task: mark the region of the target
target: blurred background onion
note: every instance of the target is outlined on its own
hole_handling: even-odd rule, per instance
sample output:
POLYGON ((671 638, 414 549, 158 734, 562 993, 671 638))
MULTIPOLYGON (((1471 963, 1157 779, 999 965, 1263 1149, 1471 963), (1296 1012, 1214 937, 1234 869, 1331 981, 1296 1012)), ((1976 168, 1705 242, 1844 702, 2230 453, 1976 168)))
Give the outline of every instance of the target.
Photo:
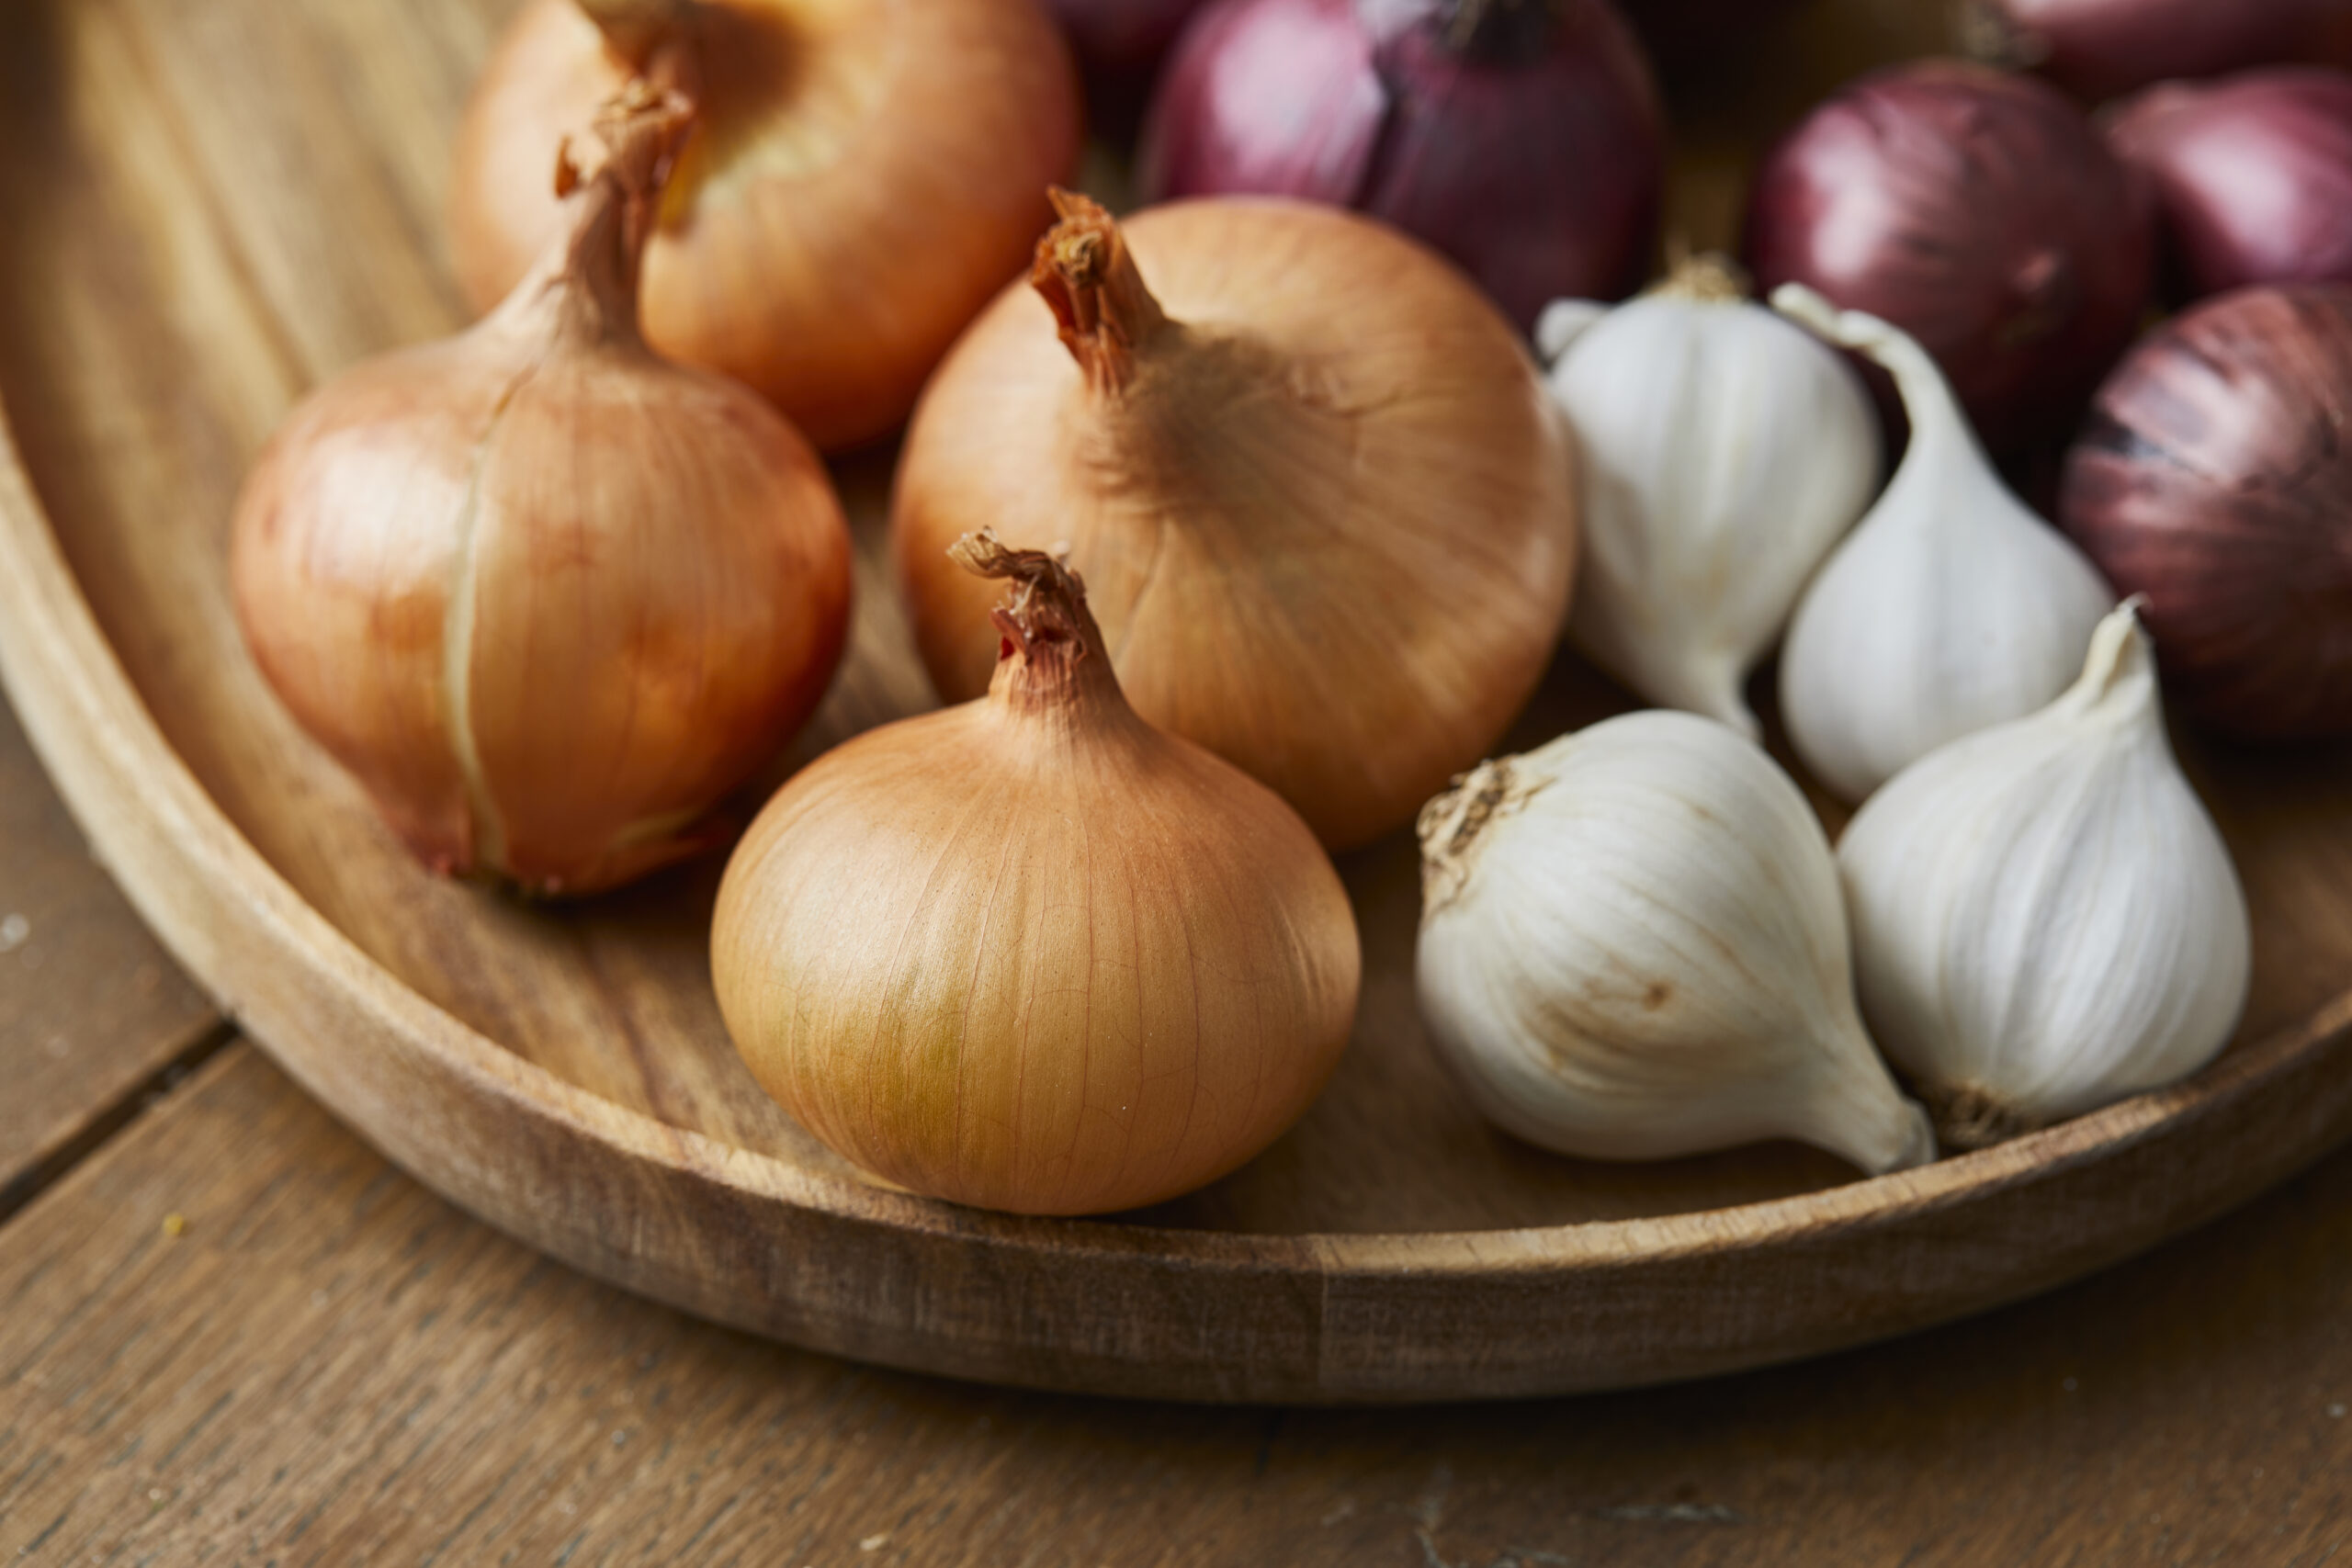
POLYGON ((1972 0, 1967 12, 1980 53, 2039 70, 2073 92, 2093 102, 2169 78, 2208 76, 2269 62, 2346 59, 2352 54, 2352 8, 2340 0, 1972 0))
POLYGON ((2119 155, 2143 175, 2155 196, 2173 291, 2191 299, 2257 283, 2352 280, 2352 74, 2324 67, 2291 66, 2256 71, 2211 83, 2171 83, 2153 88, 2124 105, 2108 129, 2119 155))
POLYGON ((2047 84, 1959 61, 1931 61, 1883 70, 1850 84, 1813 111, 1764 160, 1749 199, 1745 255, 1762 295, 1788 281, 1806 284, 1838 306, 1884 319, 1919 341, 1950 378, 1981 438, 1997 454, 2065 434, 2100 378, 2135 333, 2152 288, 2153 243, 2148 199, 2082 112, 2047 84))
POLYGON ((1220 0, 1195 17, 1166 66, 1145 126, 1138 176, 1145 199, 1254 193, 1290 196, 1351 207, 1404 228, 1463 265, 1525 331, 1555 298, 1618 299, 1641 283, 1652 265, 1664 174, 1665 128, 1648 65, 1627 27, 1606 0, 1220 0))

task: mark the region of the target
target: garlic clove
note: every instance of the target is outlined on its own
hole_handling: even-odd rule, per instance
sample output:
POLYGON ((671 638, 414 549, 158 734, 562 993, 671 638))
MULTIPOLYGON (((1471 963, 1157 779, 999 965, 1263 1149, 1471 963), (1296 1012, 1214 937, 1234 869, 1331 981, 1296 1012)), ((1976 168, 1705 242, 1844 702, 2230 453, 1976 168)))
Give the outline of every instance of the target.
POLYGON ((1860 997, 1866 1017, 1889 1056, 1923 1086, 1952 1142, 1974 1145, 2070 1116, 2188 1075, 2214 1056, 2233 1032, 2248 990, 2251 941, 2246 902, 2222 836, 2176 763, 2165 735, 2152 649, 2132 600, 2100 623, 2079 681, 2043 711, 1945 746, 1898 775, 1864 806, 1842 838, 1838 857, 1853 922, 1860 997))
POLYGON ((1878 480, 1877 420, 1855 375, 1815 335, 1748 301, 1729 264, 1703 257, 1683 264, 1663 287, 1613 310, 1563 300, 1539 322, 1538 341, 1551 365, 1546 382, 1582 445, 1585 552, 1567 629, 1581 649, 1647 700, 1718 718, 1754 738, 1760 730, 1742 694, 1747 671, 1779 636, 1819 562, 1864 512, 1878 480))
POLYGON ((1871 1174, 1904 1168, 1934 1157, 1926 1114, 1899 1093, 1864 1031, 1853 998, 1844 911, 1828 842, 1797 788, 1764 753, 1719 722, 1660 710, 1616 717, 1521 756, 1486 762, 1425 807, 1419 826, 1424 862, 1424 909, 1417 956, 1417 988, 1432 1039, 1482 1112, 1515 1135, 1564 1153, 1604 1159, 1669 1158, 1775 1137, 1794 1137, 1838 1154, 1871 1174))
POLYGON ((2009 494, 1984 453, 1941 372, 1915 341, 1883 321, 1834 308, 1812 290, 1787 284, 1773 293, 1773 307, 1830 342, 1862 353, 1894 375, 1912 428, 1909 445, 1885 491, 1807 589, 1790 626, 1781 666, 1781 705, 1798 757, 1840 798, 1858 802, 1910 762, 1958 737, 2033 712, 2068 686, 2093 629, 2115 597, 2082 552, 2009 494))

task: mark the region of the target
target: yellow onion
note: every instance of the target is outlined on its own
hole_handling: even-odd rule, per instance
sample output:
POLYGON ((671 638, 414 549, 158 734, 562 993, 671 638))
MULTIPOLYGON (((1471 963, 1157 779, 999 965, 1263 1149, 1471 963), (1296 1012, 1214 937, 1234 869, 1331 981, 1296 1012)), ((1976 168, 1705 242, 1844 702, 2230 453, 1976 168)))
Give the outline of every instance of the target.
POLYGON ((299 722, 360 780, 394 829, 436 871, 497 874, 540 893, 586 893, 621 882, 713 842, 712 805, 772 755, 822 696, 844 640, 850 589, 847 530, 824 469, 804 439, 746 388, 656 357, 639 337, 634 306, 639 249, 688 114, 680 100, 639 91, 598 123, 611 155, 585 182, 566 158, 568 230, 500 310, 467 333, 363 364, 325 385, 293 412, 258 461, 236 506, 231 562, 236 609, 254 658, 299 722))
POLYGON ((1334 849, 1357 844, 1412 819, 1420 803, 1483 756, 1523 704, 1547 663, 1568 602, 1577 525, 1569 442, 1517 336, 1464 276, 1418 243, 1372 220, 1329 209, 1265 198, 1215 198, 1154 209, 1120 226, 1086 198, 1056 193, 1064 220, 1040 243, 1030 282, 1049 308, 1013 288, 976 322, 925 392, 903 453, 893 508, 894 549, 924 661, 944 697, 961 701, 986 686, 995 645, 986 589, 944 561, 949 541, 985 525, 1032 547, 1065 541, 1090 582, 1121 683, 1143 717, 1204 745, 1276 789, 1334 849))
POLYGON ((638 69, 699 103, 705 125, 685 154, 646 259, 645 324, 651 344, 668 355, 729 374, 761 390, 822 447, 835 448, 883 434, 903 420, 925 378, 969 319, 1019 268, 1046 211, 1040 190, 1074 166, 1080 126, 1074 71, 1058 33, 1031 0, 529 0, 489 62, 460 129, 450 202, 453 249, 463 287, 479 310, 503 296, 561 225, 543 177, 558 142, 638 69))
POLYGON ((1008 550, 983 534, 956 550, 975 571, 1016 584, 996 617, 1001 655, 986 698, 873 730, 819 759, 775 795, 737 850, 720 889, 713 934, 716 988, 729 1029, 756 1079, 813 1134, 860 1168, 921 1194, 1036 1214, 1091 1213, 1144 1205, 1190 1190, 1248 1160, 1302 1115, 1333 1068, 1351 1026, 1361 967, 1354 921, 1340 882, 1306 827, 1274 795, 1210 753, 1143 722, 1125 701, 1079 577, 1042 552, 1008 550))

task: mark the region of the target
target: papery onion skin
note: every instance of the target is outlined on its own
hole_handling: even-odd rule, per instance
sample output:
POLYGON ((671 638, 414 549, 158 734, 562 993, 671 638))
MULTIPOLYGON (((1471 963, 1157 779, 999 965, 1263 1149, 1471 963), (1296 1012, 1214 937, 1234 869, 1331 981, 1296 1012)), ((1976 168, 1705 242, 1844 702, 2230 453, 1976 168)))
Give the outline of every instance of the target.
POLYGON ((2249 73, 2211 84, 2176 83, 2154 87, 2124 106, 2108 127, 2109 139, 2126 163, 2140 170, 2154 192, 2169 255, 2191 299, 2255 284, 2352 280, 2352 74, 2322 67, 2290 67, 2249 73))
POLYGON ((1087 1213, 1140 1206, 1188 1192, 1250 1158, 1302 1115, 1334 1067, 1351 1031, 1362 964, 1345 889, 1303 823, 1272 793, 1204 750, 1141 722, 1123 700, 1093 624, 1080 612, 1058 640, 1039 633, 1036 602, 1008 615, 1000 672, 987 698, 874 730, 820 758, 775 796, 738 849, 719 891, 712 943, 717 993, 730 1032, 756 1079, 811 1132, 855 1165, 918 1192, 967 1204, 1033 1213, 1087 1213))
POLYGON ((1331 209, 1262 199, 1204 200, 1149 209, 1118 229, 1083 199, 1040 248, 1037 287, 1056 291, 1055 244, 1093 232, 1123 256, 1096 344, 1079 329, 1066 348, 1053 310, 1026 288, 1011 290, 978 321, 930 387, 910 429, 893 494, 892 547, 924 662, 944 698, 963 701, 986 688, 995 647, 989 591, 944 559, 947 543, 983 525, 1036 548, 1065 541, 1088 581, 1127 697, 1147 719, 1198 742, 1275 788, 1333 849, 1358 844, 1411 820, 1421 802, 1492 746, 1541 679, 1566 610, 1577 542, 1576 472, 1568 436, 1511 329, 1456 271, 1394 231, 1331 209))
POLYGON ((468 333, 366 363, 322 387, 291 414, 257 462, 237 503, 230 563, 237 615, 254 660, 298 721, 358 779, 397 833, 435 871, 501 875, 539 894, 591 894, 714 844, 724 833, 707 813, 808 717, 829 682, 845 635, 850 593, 848 534, 824 468, 804 441, 763 401, 740 385, 660 360, 640 341, 628 305, 636 274, 616 195, 601 178, 575 199, 575 249, 556 248, 510 301, 468 333))
POLYGON ((1750 198, 1745 254, 1761 294, 1790 281, 1806 284, 1838 306, 1887 320, 1918 341, 1945 370, 1986 446, 2002 453, 2067 429, 2098 379, 2134 335, 2152 287, 2154 248, 2149 201, 2082 114, 2047 85, 1956 62, 1928 61, 1864 76, 1817 108, 1768 155, 1750 198))
POLYGON ((2245 739, 2296 739, 2352 734, 2352 289, 2335 285, 2245 289, 2208 301, 2151 333, 2103 388, 2065 468, 2060 520, 2120 592, 2146 596, 2145 616, 2172 698, 2210 728, 2245 739))
MULTIPOLYGON (((1075 165, 1080 120, 1074 71, 1061 37, 1031 0, 698 0, 682 8, 706 41, 648 61, 656 71, 680 73, 705 110, 646 260, 645 333, 660 352, 741 379, 767 397, 821 448, 837 449, 883 435, 903 420, 927 376, 966 323, 1021 267, 1036 232, 1051 218, 1041 192, 1075 165)), ((546 186, 558 143, 627 78, 629 68, 572 0, 531 0, 499 44, 477 85, 458 135, 449 204, 452 252, 467 297, 481 310, 504 296, 559 226, 546 186)))
POLYGON ((1988 34, 1989 51, 2032 67, 2092 102, 2171 78, 2205 77, 2271 62, 2345 58, 2352 39, 2352 16, 2339 0, 1973 0, 1980 30, 1988 34))
POLYGON ((1525 332, 1553 299, 1622 299, 1648 273, 1664 176, 1664 125, 1655 86, 1638 46, 1605 0, 1372 6, 1354 0, 1220 0, 1194 20, 1168 62, 1147 120, 1137 177, 1152 198, 1246 194, 1288 196, 1349 207, 1401 227, 1455 260, 1525 332), (1447 40, 1458 18, 1481 17, 1491 45, 1465 53, 1447 40))

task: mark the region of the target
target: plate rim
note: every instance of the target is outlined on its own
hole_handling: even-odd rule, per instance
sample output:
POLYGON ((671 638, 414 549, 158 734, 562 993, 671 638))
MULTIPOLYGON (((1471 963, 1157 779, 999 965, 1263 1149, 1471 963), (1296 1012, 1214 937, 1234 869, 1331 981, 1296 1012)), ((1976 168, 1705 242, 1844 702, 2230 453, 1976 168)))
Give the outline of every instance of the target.
MULTIPOLYGON (((303 897, 235 827, 163 734, 100 626, 21 460, 0 398, 0 678, 38 754, 100 862, 152 929, 230 1020, 345 1125, 445 1200, 589 1273, 707 1316, 862 1359, 997 1382, 1181 1397, 1312 1400, 1363 1398, 1365 1388, 1290 1369, 1239 1369, 1227 1387, 1206 1367, 1208 1392, 1134 1377, 1048 1347, 1018 1366, 965 1363, 881 1325, 751 1317, 693 1282, 625 1269, 651 1256, 611 1245, 595 1224, 546 1221, 547 1191, 510 1191, 482 1162, 427 1160, 437 1140, 401 1122, 392 1097, 364 1065, 332 1060, 349 1044, 309 1036, 321 1008, 414 1059, 383 1064, 427 1077, 492 1120, 516 1110, 560 1159, 579 1158, 583 1179, 614 1156, 659 1179, 657 1184, 894 1237, 907 1262, 923 1247, 1022 1252, 1118 1270, 1290 1277, 1331 1285, 1518 1289, 1701 1258, 1717 1261, 1844 1233, 1891 1232, 2176 1139, 2202 1120, 2262 1096, 2352 1043, 2352 988, 2340 992, 2300 1022, 2239 1046, 2189 1079, 1991 1148, 1791 1197, 1690 1213, 1498 1230, 1252 1235, 975 1212, 802 1168, 617 1106, 500 1045, 435 1004, 367 954, 303 897), (213 920, 198 919, 193 905, 211 900, 213 920)), ((1370 1395, 1392 1401, 1550 1393, 1662 1380, 1537 1377, 1521 1388, 1450 1368, 1370 1395)), ((2125 1237, 2085 1265, 1837 1344, 1857 1343, 1987 1307, 2088 1272, 2186 1228, 2177 1223, 2125 1237)), ((2294 1147, 2272 1152, 2261 1179, 2199 1209, 2208 1218, 2352 1138, 2352 1098, 2294 1147)), ((1827 1345, 1695 1368, 1701 1373, 1811 1353, 1827 1345)))

